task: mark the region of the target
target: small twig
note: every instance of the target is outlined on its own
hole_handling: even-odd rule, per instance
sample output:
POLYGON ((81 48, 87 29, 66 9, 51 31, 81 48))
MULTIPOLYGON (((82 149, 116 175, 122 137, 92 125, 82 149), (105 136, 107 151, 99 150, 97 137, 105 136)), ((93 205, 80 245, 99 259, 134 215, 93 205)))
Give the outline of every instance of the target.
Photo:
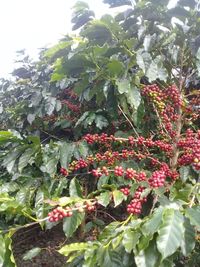
POLYGON ((158 196, 156 196, 153 201, 153 203, 152 207, 150 211, 150 215, 153 213, 155 206, 158 200, 158 196))
POLYGON ((123 115, 126 119, 132 128, 135 133, 138 138, 139 136, 139 135, 136 130, 134 126, 127 116, 124 112, 120 106, 119 104, 118 107, 122 113, 123 115))
POLYGON ((109 217, 115 221, 117 221, 113 216, 106 212, 105 211, 97 210, 98 213, 103 213, 107 215, 109 217))
POLYGON ((63 140, 59 138, 54 135, 53 135, 49 133, 44 130, 40 129, 40 131, 55 139, 61 141, 63 140))
POLYGON ((195 194, 194 194, 190 202, 189 207, 191 208, 193 206, 195 199, 195 194))

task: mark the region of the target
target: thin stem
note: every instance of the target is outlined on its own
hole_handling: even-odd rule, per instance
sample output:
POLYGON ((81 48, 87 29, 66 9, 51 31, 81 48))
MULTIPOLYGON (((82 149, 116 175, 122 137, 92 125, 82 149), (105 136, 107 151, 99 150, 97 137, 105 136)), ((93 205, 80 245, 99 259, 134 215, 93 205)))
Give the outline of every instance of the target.
POLYGON ((138 138, 139 136, 139 135, 136 130, 134 126, 130 120, 124 112, 120 106, 119 104, 118 107, 122 113, 123 115, 126 119, 132 128, 135 133, 138 138))
POLYGON ((61 141, 63 140, 59 138, 54 135, 53 135, 49 133, 44 130, 40 129, 40 131, 55 139, 61 141))

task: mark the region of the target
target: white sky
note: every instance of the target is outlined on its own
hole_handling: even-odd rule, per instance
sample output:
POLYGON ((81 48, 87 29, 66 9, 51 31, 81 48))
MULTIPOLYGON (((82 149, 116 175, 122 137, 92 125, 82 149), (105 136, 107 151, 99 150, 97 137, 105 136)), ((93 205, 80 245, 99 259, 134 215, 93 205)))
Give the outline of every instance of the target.
MULTIPOLYGON (((38 49, 48 45, 54 44, 58 39, 62 38, 62 36, 71 31, 71 26, 70 22, 71 16, 71 8, 76 2, 76 0, 0 0, 0 77, 5 77, 14 69, 14 60, 16 57, 15 51, 23 49, 26 49, 27 53, 33 57, 36 57, 38 49)), ((89 4, 91 9, 95 11, 97 17, 109 12, 113 12, 107 7, 109 6, 103 4, 103 0, 84 0, 89 4)), ((175 2, 178 0, 171 0, 171 2, 175 2)))
MULTIPOLYGON (((7 74, 12 71, 14 67, 13 63, 16 56, 15 51, 20 50, 25 48, 29 54, 34 58, 37 54, 37 49, 54 43, 64 35, 72 30, 70 22, 71 16, 71 8, 76 2, 76 0, 0 0, 0 77, 9 75, 7 74)), ((107 12, 108 10, 108 6, 103 4, 101 0, 85 0, 95 12, 98 17, 107 12)))

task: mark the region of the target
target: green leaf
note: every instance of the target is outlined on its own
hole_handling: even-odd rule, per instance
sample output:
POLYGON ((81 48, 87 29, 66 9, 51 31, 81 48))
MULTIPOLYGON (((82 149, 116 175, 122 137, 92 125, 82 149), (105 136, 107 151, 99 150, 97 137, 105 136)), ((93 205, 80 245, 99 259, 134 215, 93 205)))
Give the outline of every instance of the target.
POLYGON ((5 248, 6 250, 5 246, 5 242, 4 239, 2 235, 0 235, 0 245, 1 243, 0 248, 0 267, 3 267, 4 262, 5 248))
POLYGON ((181 243, 181 249, 184 256, 187 256, 191 253, 195 246, 195 231, 194 226, 192 226, 189 219, 185 217, 184 218, 184 225, 183 223, 184 229, 184 236, 181 243))
POLYGON ((121 94, 125 93, 129 93, 128 92, 130 89, 130 81, 127 79, 118 79, 117 81, 116 79, 116 84, 118 88, 118 92, 121 94))
POLYGON ((188 178, 190 170, 190 167, 188 166, 183 166, 181 167, 180 167, 179 171, 181 180, 184 182, 186 182, 186 181, 188 178))
POLYGON ((120 225, 120 222, 116 221, 113 222, 106 226, 100 234, 99 239, 101 241, 107 240, 108 236, 112 236, 114 233, 114 236, 116 232, 116 228, 120 225))
POLYGON ((112 193, 115 206, 114 204, 114 208, 115 207, 122 203, 122 202, 124 199, 124 195, 121 191, 117 190, 114 190, 112 193))
POLYGON ((123 64, 119 61, 114 59, 110 61, 107 65, 108 71, 110 75, 110 76, 114 77, 117 77, 123 74, 125 68, 123 64))
POLYGON ((36 151, 31 148, 28 148, 21 156, 19 159, 18 168, 19 172, 21 173, 23 169, 27 166, 32 156, 35 152, 36 151))
POLYGON ((75 196, 82 197, 82 190, 80 185, 77 179, 75 178, 73 178, 70 183, 69 188, 69 192, 71 197, 75 196))
POLYGON ((45 110, 49 116, 52 114, 56 106, 56 99, 55 97, 51 97, 49 96, 46 101, 45 106, 45 110))
POLYGON ((145 234, 143 235, 149 236, 147 235, 152 235, 156 232, 157 232, 162 222, 162 220, 163 208, 162 207, 155 209, 155 210, 152 216, 153 217, 151 217, 147 220, 142 227, 142 232, 145 234))
POLYGON ((100 130, 104 128, 105 127, 107 127, 109 123, 108 122, 108 121, 104 116, 100 115, 96 115, 95 119, 96 127, 100 129, 100 130))
POLYGON ((71 41, 63 41, 65 42, 60 42, 46 51, 44 55, 46 55, 44 56, 50 58, 52 57, 61 50, 68 48, 72 43, 71 41))
POLYGON ((156 247, 156 244, 154 240, 152 240, 149 244, 147 248, 144 250, 142 250, 139 252, 140 253, 134 256, 137 267, 149 267, 158 266, 157 264, 159 259, 160 253, 159 255, 158 251, 156 247))
POLYGON ((155 81, 157 79, 159 79, 163 81, 166 81, 168 76, 167 70, 163 67, 163 61, 164 61, 163 57, 159 55, 154 59, 150 65, 148 71, 147 69, 146 75, 149 79, 150 82, 155 81))
POLYGON ((79 142, 77 145, 77 149, 79 154, 79 157, 77 159, 81 158, 85 158, 88 154, 89 153, 89 149, 88 145, 84 140, 83 142, 79 142))
POLYGON ((123 267, 122 262, 120 255, 120 254, 115 251, 114 251, 109 248, 106 248, 102 247, 97 250, 97 260, 99 264, 99 266, 104 267, 112 266, 113 267, 123 267))
POLYGON ((173 199, 182 200, 186 202, 188 202, 190 198, 190 196, 193 190, 193 186, 190 184, 185 184, 187 185, 180 187, 182 188, 174 188, 176 187, 172 188, 172 189, 170 193, 170 198, 171 200, 171 195, 173 199))
POLYGON ((183 217, 179 211, 171 209, 169 209, 164 211, 163 219, 163 223, 160 228, 158 232, 157 243, 157 247, 159 251, 162 255, 163 260, 164 259, 171 255, 180 247, 183 237, 184 233, 183 228, 183 217))
POLYGON ((81 198, 77 197, 60 197, 58 200, 59 206, 65 206, 72 203, 77 202, 81 200, 81 198))
POLYGON ((20 154, 23 152, 22 147, 20 150, 20 147, 18 147, 12 151, 11 149, 10 152, 5 156, 3 161, 2 166, 6 167, 8 172, 11 173, 13 169, 15 163, 20 154))
POLYGON ((53 175, 56 173, 57 169, 58 160, 55 156, 54 158, 49 159, 45 167, 46 167, 45 169, 48 174, 53 175))
POLYGON ((30 260, 35 257, 41 252, 41 248, 37 247, 34 248, 26 252, 23 257, 23 260, 28 261, 26 260, 30 260))
POLYGON ((77 127, 80 123, 81 125, 81 121, 82 122, 88 117, 89 113, 88 111, 86 112, 84 112, 81 117, 80 117, 76 123, 75 127, 76 125, 77 127))
POLYGON ((35 199, 35 206, 37 219, 43 219, 45 216, 46 215, 44 205, 45 196, 45 192, 44 192, 43 188, 39 188, 41 189, 38 189, 35 199))
POLYGON ((67 245, 63 246, 60 250, 58 250, 59 253, 67 257, 70 253, 77 251, 83 251, 88 249, 89 245, 88 243, 84 243, 80 242, 78 243, 74 243, 67 245))
POLYGON ((91 23, 85 30, 81 32, 81 35, 89 39, 91 44, 95 44, 102 46, 106 43, 111 41, 112 39, 112 34, 109 28, 106 24, 100 21, 95 20, 91 22, 91 23))
POLYGON ((138 251, 141 251, 146 249, 147 248, 148 248, 150 242, 153 238, 153 236, 151 235, 146 236, 142 235, 139 242, 137 247, 138 251))
POLYGON ((141 102, 141 96, 140 91, 137 87, 133 86, 128 90, 128 93, 126 94, 128 103, 130 104, 130 106, 136 110, 137 110, 137 109, 139 106, 141 102))
POLYGON ((191 208, 190 207, 186 209, 185 216, 189 218, 192 225, 199 227, 200 227, 200 208, 199 206, 195 206, 191 208))
POLYGON ((16 267, 15 261, 14 258, 12 251, 12 241, 11 236, 13 235, 9 232, 8 234, 4 235, 5 236, 0 235, 0 267, 16 267))
POLYGON ((29 114, 28 113, 27 120, 29 123, 31 125, 35 119, 36 115, 37 114, 29 114))
POLYGON ((85 214, 84 213, 80 213, 77 211, 73 211, 73 215, 70 217, 68 217, 64 218, 63 223, 63 230, 65 234, 67 237, 71 237, 76 230, 82 222, 85 216, 85 214))
POLYGON ((127 253, 131 253, 132 250, 133 252, 133 248, 134 250, 138 242, 141 235, 139 232, 136 232, 129 229, 124 232, 122 243, 125 248, 125 249, 127 253))
POLYGON ((150 66, 152 62, 152 58, 150 54, 148 52, 144 52, 143 49, 139 49, 141 50, 138 50, 136 60, 137 58, 137 63, 141 69, 142 69, 144 73, 146 73, 150 66))
POLYGON ((97 198, 99 204, 100 204, 105 207, 110 203, 111 197, 112 196, 110 191, 106 191, 106 192, 101 193, 97 198))
POLYGON ((68 165, 73 155, 75 147, 75 144, 71 143, 69 143, 63 142, 65 143, 61 143, 60 148, 60 162, 62 167, 67 168, 68 165))
POLYGON ((106 184, 108 184, 109 176, 103 175, 99 178, 97 185, 97 189, 101 189, 102 186, 106 184))

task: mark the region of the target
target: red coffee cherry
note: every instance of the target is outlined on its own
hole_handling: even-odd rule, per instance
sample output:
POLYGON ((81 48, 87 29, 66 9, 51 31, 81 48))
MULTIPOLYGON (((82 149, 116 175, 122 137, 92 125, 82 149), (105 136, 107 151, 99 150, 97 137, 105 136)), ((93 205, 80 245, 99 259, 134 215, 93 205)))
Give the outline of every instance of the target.
POLYGON ((122 167, 120 166, 116 166, 114 170, 114 174, 117 176, 122 176, 124 173, 124 171, 122 167))

